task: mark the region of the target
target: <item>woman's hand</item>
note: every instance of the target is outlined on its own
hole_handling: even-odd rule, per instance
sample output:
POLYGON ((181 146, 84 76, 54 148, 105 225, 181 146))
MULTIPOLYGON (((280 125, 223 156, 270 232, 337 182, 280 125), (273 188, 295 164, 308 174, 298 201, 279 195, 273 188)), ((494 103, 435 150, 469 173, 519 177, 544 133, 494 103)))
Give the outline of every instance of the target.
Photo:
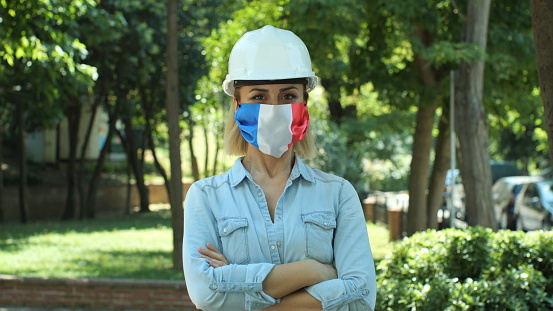
POLYGON ((217 250, 214 246, 207 242, 206 247, 208 248, 199 248, 200 258, 204 258, 209 260, 210 267, 211 266, 215 268, 221 267, 229 264, 228 262, 222 253, 217 250))
POLYGON ((323 264, 316 261, 314 261, 317 265, 317 271, 319 275, 318 283, 333 279, 337 279, 338 277, 336 268, 334 266, 327 264, 323 264))

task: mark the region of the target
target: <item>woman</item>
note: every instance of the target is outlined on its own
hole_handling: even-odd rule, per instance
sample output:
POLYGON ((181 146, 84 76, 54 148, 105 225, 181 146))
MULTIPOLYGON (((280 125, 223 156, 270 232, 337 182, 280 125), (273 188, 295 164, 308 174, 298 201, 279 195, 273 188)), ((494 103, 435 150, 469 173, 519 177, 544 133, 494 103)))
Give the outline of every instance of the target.
POLYGON ((229 73, 223 83, 223 90, 234 99, 225 134, 225 146, 230 154, 242 156, 227 173, 198 181, 192 185, 186 196, 183 253, 184 272, 189 295, 199 309, 210 310, 373 310, 376 297, 376 283, 374 265, 361 206, 357 195, 351 184, 343 179, 308 167, 300 160, 315 153, 312 135, 308 129, 309 118, 307 110, 308 93, 316 86, 317 78, 312 70, 309 54, 303 42, 291 32, 266 26, 261 29, 246 33, 234 46, 229 59, 229 73))

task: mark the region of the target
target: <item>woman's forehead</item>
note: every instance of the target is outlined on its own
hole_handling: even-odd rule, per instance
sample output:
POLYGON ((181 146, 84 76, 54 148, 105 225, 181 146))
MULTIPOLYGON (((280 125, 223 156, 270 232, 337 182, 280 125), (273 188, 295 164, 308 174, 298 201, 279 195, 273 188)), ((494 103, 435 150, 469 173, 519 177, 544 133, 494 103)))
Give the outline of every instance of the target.
POLYGON ((270 92, 279 92, 291 90, 296 90, 301 91, 305 88, 303 84, 264 84, 262 85, 258 85, 244 86, 240 87, 240 91, 249 93, 249 92, 253 91, 270 92))

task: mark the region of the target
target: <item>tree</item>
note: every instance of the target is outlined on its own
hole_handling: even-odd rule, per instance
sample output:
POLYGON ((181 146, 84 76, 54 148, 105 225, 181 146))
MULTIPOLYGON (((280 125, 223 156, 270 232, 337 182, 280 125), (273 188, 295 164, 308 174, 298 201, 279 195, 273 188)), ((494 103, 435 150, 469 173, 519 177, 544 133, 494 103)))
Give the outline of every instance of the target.
POLYGON ((491 169, 489 163, 487 122, 483 102, 484 72, 484 57, 487 43, 488 25, 490 6, 490 0, 468 1, 466 18, 463 31, 463 42, 475 44, 482 52, 481 58, 473 63, 462 62, 459 71, 455 92, 456 130, 461 146, 462 167, 464 189, 466 194, 465 198, 466 218, 467 224, 472 226, 481 225, 497 230, 497 223, 492 205, 491 190, 491 169))
MULTIPOLYGON (((161 57, 164 40, 158 34, 164 31, 165 6, 161 3, 149 2, 145 3, 135 2, 104 1, 99 4, 99 10, 80 21, 83 31, 83 38, 89 49, 88 63, 98 68, 99 78, 94 91, 98 106, 101 103, 110 116, 110 125, 121 119, 124 126, 127 158, 132 168, 140 198, 140 212, 149 212, 149 192, 144 180, 144 150, 146 144, 134 140, 135 132, 143 133, 145 128, 149 130, 145 138, 149 138, 152 125, 145 117, 154 115, 153 108, 159 106, 151 102, 151 98, 163 98, 162 93, 164 82, 160 77, 165 64, 161 57)), ((103 149, 96 165, 96 170, 90 182, 85 211, 88 217, 94 217, 94 200, 99 176, 105 160, 105 153, 103 149)), ((109 147, 110 140, 106 142, 105 148, 109 147)))
POLYGON ((532 22, 534 30, 535 51, 537 60, 537 64, 541 94, 544 110, 548 140, 550 160, 553 162, 553 72, 553 3, 546 0, 531 0, 532 14, 532 22))
POLYGON ((4 39, 0 48, 0 96, 7 103, 0 108, 4 113, 11 114, 18 124, 20 153, 20 202, 22 214, 21 220, 25 222, 28 214, 26 207, 26 161, 23 147, 24 131, 31 132, 37 129, 54 124, 60 120, 67 103, 67 96, 73 96, 93 84, 94 69, 81 63, 86 54, 85 46, 79 41, 76 20, 80 16, 86 13, 95 3, 87 0, 63 0, 46 2, 37 0, 0 2, 0 36, 4 39), (53 10, 53 8, 62 6, 64 10, 53 10))
POLYGON ((169 130, 169 142, 171 169, 171 177, 170 196, 173 233, 173 267, 182 271, 182 255, 183 221, 184 217, 182 189, 182 177, 180 154, 180 134, 181 130, 179 124, 179 99, 178 76, 178 37, 177 0, 168 0, 167 5, 167 51, 166 55, 167 59, 167 79, 166 90, 167 122, 169 130))
MULTIPOLYGON (((381 100, 399 108, 417 106, 417 111, 428 110, 416 121, 412 157, 409 187, 411 215, 427 215, 418 217, 408 217, 408 221, 417 222, 410 225, 409 233, 435 226, 433 213, 441 204, 445 174, 449 167, 448 160, 449 153, 445 149, 449 126, 438 124, 448 122, 446 109, 449 101, 449 72, 459 68, 461 62, 472 64, 486 54, 479 47, 461 39, 465 13, 469 12, 464 3, 445 1, 388 1, 371 2, 371 8, 366 10, 366 24, 362 24, 361 36, 355 41, 357 45, 349 55, 355 77, 372 82, 381 100), (433 167, 429 182, 429 163, 432 149, 428 148, 428 141, 433 141, 434 153, 433 167), (430 111, 437 102, 437 107, 434 113, 430 111), (439 120, 434 116, 441 111, 439 120), (439 144, 435 143, 436 133, 439 144), (427 142, 421 145, 419 141, 427 142), (426 128, 424 132, 418 130, 426 128)), ((525 57, 528 45, 524 44, 528 27, 524 24, 525 8, 514 2, 503 1, 496 2, 490 32, 494 33, 491 49, 494 53, 486 56, 494 61, 486 62, 488 73, 485 82, 487 91, 484 103, 489 106, 498 106, 493 112, 504 111, 507 103, 511 109, 520 109, 527 105, 532 87, 531 71, 521 69, 532 63, 531 58, 525 57), (519 100, 526 97, 526 101, 519 100)))

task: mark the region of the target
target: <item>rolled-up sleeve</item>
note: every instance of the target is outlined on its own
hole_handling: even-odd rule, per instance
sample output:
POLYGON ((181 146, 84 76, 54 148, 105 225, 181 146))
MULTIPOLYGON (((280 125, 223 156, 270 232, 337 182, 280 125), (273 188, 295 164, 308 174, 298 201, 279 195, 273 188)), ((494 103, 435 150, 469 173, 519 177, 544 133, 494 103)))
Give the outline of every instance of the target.
POLYGON ((322 302, 323 310, 328 311, 365 310, 374 310, 376 298, 376 278, 374 264, 364 217, 358 196, 351 184, 344 180, 340 191, 339 202, 339 208, 337 216, 337 223, 334 240, 334 253, 335 265, 338 272, 338 279, 330 280, 305 288, 311 295, 322 302))
POLYGON ((185 204, 184 233, 183 242, 183 265, 187 289, 192 302, 199 308, 205 310, 258 310, 274 304, 278 301, 263 292, 262 283, 274 266, 270 263, 260 263, 240 265, 232 264, 217 268, 211 267, 206 259, 200 258, 199 247, 205 248, 207 242, 222 250, 221 241, 218 235, 216 219, 210 209, 207 195, 194 183, 187 193, 185 204))

